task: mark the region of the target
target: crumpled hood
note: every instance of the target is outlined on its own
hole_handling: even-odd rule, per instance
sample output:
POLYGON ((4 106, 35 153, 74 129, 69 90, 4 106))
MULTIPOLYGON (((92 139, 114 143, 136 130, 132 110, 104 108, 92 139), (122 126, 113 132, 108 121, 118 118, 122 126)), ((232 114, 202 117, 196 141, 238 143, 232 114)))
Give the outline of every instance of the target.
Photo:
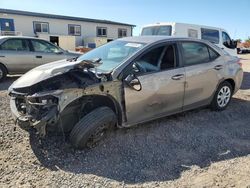
POLYGON ((28 87, 42 81, 57 75, 59 75, 69 71, 70 70, 76 67, 82 61, 68 61, 65 59, 63 60, 61 60, 50 63, 45 64, 37 67, 29 71, 22 76, 18 79, 10 86, 9 90, 11 90, 11 88, 19 88, 28 87))

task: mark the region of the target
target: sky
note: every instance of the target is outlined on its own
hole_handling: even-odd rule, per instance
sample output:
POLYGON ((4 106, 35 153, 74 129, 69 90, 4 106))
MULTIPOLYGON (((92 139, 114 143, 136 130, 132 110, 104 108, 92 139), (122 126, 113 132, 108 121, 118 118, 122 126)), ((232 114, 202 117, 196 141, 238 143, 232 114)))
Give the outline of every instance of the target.
POLYGON ((178 22, 196 24, 218 27, 223 28, 228 31, 231 37, 235 39, 239 38, 244 40, 250 37, 250 0, 0 0, 0 8, 20 10, 36 12, 62 15, 89 18, 102 19, 132 24, 137 26, 133 31, 134 36, 139 35, 142 26, 149 24, 160 22, 178 22))

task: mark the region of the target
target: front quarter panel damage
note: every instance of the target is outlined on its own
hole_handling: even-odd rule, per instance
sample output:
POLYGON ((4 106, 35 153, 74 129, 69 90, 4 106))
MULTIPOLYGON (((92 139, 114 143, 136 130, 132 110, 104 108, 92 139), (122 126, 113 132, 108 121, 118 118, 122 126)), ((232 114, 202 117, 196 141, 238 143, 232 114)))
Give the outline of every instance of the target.
POLYGON ((80 113, 84 107, 86 103, 93 103, 95 98, 92 96, 98 96, 107 97, 113 101, 115 107, 113 110, 119 115, 124 114, 120 111, 122 111, 122 83, 119 81, 95 82, 95 83, 88 85, 80 85, 84 82, 80 82, 76 85, 73 84, 69 87, 59 88, 55 90, 43 91, 34 92, 34 93, 21 96, 13 91, 10 94, 12 98, 15 102, 16 113, 15 115, 18 121, 24 121, 29 122, 30 126, 35 127, 38 132, 41 136, 45 136, 47 130, 60 131, 64 131, 65 127, 73 127, 76 122, 78 122, 81 117, 80 113), (67 124, 71 124, 70 126, 67 124))

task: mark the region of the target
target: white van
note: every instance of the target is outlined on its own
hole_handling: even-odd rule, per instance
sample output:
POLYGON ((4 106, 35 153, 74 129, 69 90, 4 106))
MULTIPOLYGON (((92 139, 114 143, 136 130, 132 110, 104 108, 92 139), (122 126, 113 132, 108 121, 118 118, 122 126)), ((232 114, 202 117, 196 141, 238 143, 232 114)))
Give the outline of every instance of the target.
POLYGON ((141 33, 142 36, 149 35, 165 35, 169 36, 188 37, 202 39, 207 40, 215 44, 222 49, 223 49, 233 56, 237 56, 237 49, 236 51, 237 42, 231 39, 229 35, 225 29, 207 26, 205 26, 190 24, 182 23, 170 22, 168 23, 159 23, 148 25, 143 27, 141 33))

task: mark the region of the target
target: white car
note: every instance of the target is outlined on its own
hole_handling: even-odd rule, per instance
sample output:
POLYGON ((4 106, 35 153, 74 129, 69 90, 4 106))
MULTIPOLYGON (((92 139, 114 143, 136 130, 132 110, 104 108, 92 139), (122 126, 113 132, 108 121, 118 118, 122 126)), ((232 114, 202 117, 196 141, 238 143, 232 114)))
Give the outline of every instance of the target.
POLYGON ((184 37, 188 37, 201 39, 206 40, 215 44, 222 49, 223 49, 231 55, 234 56, 238 55, 237 54, 237 49, 236 51, 237 42, 231 39, 227 31, 221 28, 191 24, 181 23, 172 22, 168 22, 166 23, 159 23, 147 25, 142 28, 141 34, 142 36, 149 35, 162 35, 169 36, 184 37))

